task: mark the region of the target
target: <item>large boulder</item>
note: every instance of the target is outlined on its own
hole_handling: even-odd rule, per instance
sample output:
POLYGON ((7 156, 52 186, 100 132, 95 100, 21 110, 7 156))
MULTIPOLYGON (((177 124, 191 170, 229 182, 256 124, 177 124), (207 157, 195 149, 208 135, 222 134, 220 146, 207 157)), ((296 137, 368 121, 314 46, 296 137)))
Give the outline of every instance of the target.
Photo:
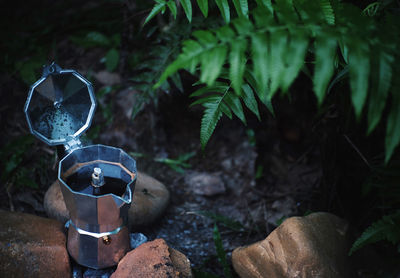
POLYGON ((168 247, 167 243, 162 239, 157 239, 153 241, 144 243, 135 249, 127 253, 124 258, 120 261, 116 270, 110 278, 124 278, 128 277, 133 278, 188 278, 192 277, 192 273, 190 265, 190 262, 186 256, 180 252, 174 249, 168 247))
MULTIPOLYGON (((129 212, 129 222, 131 226, 145 226, 150 224, 160 217, 168 205, 170 194, 164 184, 153 178, 143 173, 139 172, 138 171, 136 184, 133 196, 133 200, 129 212)), ((58 181, 55 181, 47 191, 44 198, 44 207, 46 212, 49 217, 56 219, 64 223, 69 219, 69 213, 64 201, 61 191, 60 185, 58 181)))
POLYGON ((9 212, 0 210, 0 272, 2 277, 70 277, 71 273, 69 257, 66 248, 66 237, 63 230, 63 224, 55 220, 44 218, 29 214, 13 212, 9 212))
POLYGON ((232 260, 235 271, 243 278, 264 277, 272 278, 295 277, 326 277, 335 278, 354 277, 350 271, 348 259, 349 242, 348 239, 348 224, 343 220, 332 214, 320 212, 321 213, 314 213, 304 217, 292 217, 286 220, 265 239, 245 247, 240 247, 234 250, 232 256, 232 260))

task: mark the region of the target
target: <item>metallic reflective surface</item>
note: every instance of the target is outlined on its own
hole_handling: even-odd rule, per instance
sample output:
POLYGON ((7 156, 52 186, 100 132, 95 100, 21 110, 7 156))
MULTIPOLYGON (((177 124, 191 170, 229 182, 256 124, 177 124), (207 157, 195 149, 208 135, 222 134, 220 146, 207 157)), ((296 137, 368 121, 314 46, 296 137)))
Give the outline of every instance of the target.
POLYGON ((80 136, 90 125, 95 109, 95 99, 91 83, 78 73, 72 70, 62 70, 59 66, 52 64, 44 69, 43 75, 30 89, 24 110, 30 130, 35 135, 40 139, 50 145, 54 145, 63 144, 80 136))
POLYGON ((136 161, 120 149, 102 145, 94 145, 74 150, 60 161, 58 176, 61 186, 62 193, 67 207, 70 213, 71 222, 69 226, 67 247, 71 256, 80 264, 97 269, 116 265, 129 249, 129 237, 127 225, 128 210, 130 206, 136 178, 136 161), (100 168, 106 183, 100 188, 106 190, 101 195, 93 195, 91 182, 94 168, 100 168), (106 181, 115 182, 110 184, 106 181))

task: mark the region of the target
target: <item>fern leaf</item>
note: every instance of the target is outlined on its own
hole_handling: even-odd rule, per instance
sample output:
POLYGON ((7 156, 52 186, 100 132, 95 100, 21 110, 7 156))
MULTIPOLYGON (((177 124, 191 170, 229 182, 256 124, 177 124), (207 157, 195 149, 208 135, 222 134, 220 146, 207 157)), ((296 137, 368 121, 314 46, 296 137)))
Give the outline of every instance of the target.
POLYGON ((228 92, 224 98, 224 100, 229 107, 236 116, 245 124, 246 124, 245 114, 244 116, 242 105, 238 96, 229 92, 228 92))
POLYGON ((274 17, 272 7, 271 10, 263 7, 264 6, 259 6, 253 13, 253 15, 255 22, 256 27, 263 28, 265 28, 265 26, 275 25, 275 19, 274 17))
POLYGON ((208 14, 208 0, 197 0, 197 3, 199 7, 205 18, 207 18, 208 14))
POLYGON ((374 57, 378 59, 377 67, 376 65, 371 70, 376 70, 376 74, 373 74, 372 79, 372 88, 370 96, 368 111, 368 135, 372 132, 380 121, 383 110, 385 106, 388 93, 390 88, 392 75, 392 69, 391 65, 394 60, 393 56, 387 53, 381 51, 374 57))
POLYGON ((360 42, 355 45, 350 49, 349 56, 349 68, 351 92, 351 96, 357 119, 359 119, 364 105, 367 97, 368 85, 369 81, 370 63, 368 47, 364 42, 360 42))
POLYGON ((215 0, 216 3, 218 8, 220 11, 222 16, 226 23, 229 23, 230 21, 230 10, 229 5, 227 1, 228 0, 215 0))
POLYGON ((315 49, 316 47, 316 52, 315 56, 316 62, 313 79, 314 85, 314 91, 317 97, 319 105, 321 104, 324 98, 326 91, 327 87, 332 76, 334 71, 334 59, 337 46, 336 38, 329 36, 321 36, 317 38, 315 49))
POLYGON ((400 219, 400 211, 397 211, 396 213, 389 215, 384 216, 382 219, 374 223, 365 230, 360 237, 354 243, 349 252, 349 255, 368 244, 374 243, 385 239, 389 241, 394 244, 398 243, 400 240, 400 225, 399 227, 400 219))
POLYGON ((189 22, 193 21, 192 20, 192 5, 190 0, 180 0, 180 2, 184 11, 189 22))
POLYGON ((232 0, 233 3, 239 17, 243 16, 247 18, 248 16, 248 4, 247 0, 232 0))
POLYGON ((145 20, 144 24, 143 25, 147 24, 148 20, 149 21, 161 11, 164 9, 165 9, 166 3, 165 1, 161 1, 155 5, 145 20))
POLYGON ((257 90, 257 82, 254 76, 253 72, 250 71, 246 69, 245 72, 244 77, 245 75, 245 79, 252 88, 257 96, 258 96, 261 101, 267 108, 271 113, 271 114, 275 116, 274 110, 270 99, 264 94, 257 90))
POLYGON ((174 18, 175 19, 176 19, 177 13, 177 9, 176 4, 174 0, 169 0, 167 4, 169 9, 171 12, 174 18))
POLYGON ((206 53, 203 54, 201 66, 201 73, 200 80, 203 82, 209 84, 207 85, 212 85, 218 76, 221 70, 226 58, 227 51, 227 47, 225 46, 220 46, 210 50, 206 53))
POLYGON ((272 1, 270 0, 256 0, 257 6, 261 7, 265 7, 271 12, 273 12, 272 1))
POLYGON ((220 95, 214 94, 215 95, 205 96, 207 97, 202 97, 190 104, 190 108, 191 107, 195 105, 201 104, 208 103, 218 102, 220 99, 220 95))
POLYGON ((219 102, 214 102, 216 103, 208 103, 204 104, 205 108, 204 114, 202 118, 200 132, 200 140, 202 147, 203 151, 212 134, 218 122, 222 115, 222 113, 220 109, 219 108, 219 102))
POLYGON ((270 37, 270 54, 269 73, 271 85, 270 86, 270 92, 269 99, 273 96, 279 87, 281 82, 282 76, 285 75, 285 69, 284 56, 287 52, 287 33, 284 31, 274 31, 276 32, 271 32, 270 37))
POLYGON ((175 61, 170 64, 165 70, 160 77, 159 81, 154 85, 154 89, 160 87, 163 82, 171 75, 175 73, 178 69, 190 67, 194 67, 197 65, 202 54, 207 52, 207 48, 202 47, 197 41, 191 40, 186 40, 183 44, 182 52, 175 61))
POLYGON ((230 119, 232 119, 232 113, 230 109, 227 104, 226 104, 223 102, 221 102, 220 105, 220 109, 223 113, 224 114, 230 119))
POLYGON ((308 43, 308 39, 303 32, 298 32, 294 34, 291 34, 290 38, 290 42, 288 46, 287 51, 285 54, 284 59, 286 67, 284 73, 282 74, 281 85, 282 92, 286 92, 297 76, 298 76, 299 72, 303 66, 305 57, 307 51, 308 43))
POLYGON ((245 36, 243 35, 248 35, 253 33, 254 31, 254 29, 251 21, 246 19, 235 19, 237 20, 233 21, 233 24, 238 33, 239 34, 245 36))
POLYGON ((215 32, 218 38, 223 42, 230 42, 235 39, 235 34, 233 30, 229 27, 226 25, 216 30, 215 32))
POLYGON ((400 87, 397 83, 397 90, 393 90, 392 98, 392 103, 390 112, 388 117, 386 133, 385 144, 385 162, 387 163, 391 157, 395 149, 400 143, 400 130, 399 126, 400 120, 400 90, 398 90, 400 87))
POLYGON ((332 6, 330 2, 330 0, 319 0, 321 9, 328 24, 334 25, 335 23, 335 17, 334 12, 332 6))
POLYGON ((200 96, 206 93, 213 92, 219 92, 224 91, 229 87, 225 85, 219 85, 215 84, 215 86, 206 86, 199 89, 192 93, 189 97, 193 97, 200 96))
POLYGON ((241 86, 243 81, 243 77, 246 61, 245 53, 247 46, 247 40, 239 40, 231 43, 231 49, 229 57, 230 69, 229 73, 229 77, 232 83, 232 86, 236 94, 240 95, 241 91, 241 86))
POLYGON ((257 116, 258 120, 261 120, 257 103, 254 93, 250 86, 248 84, 244 84, 242 87, 243 91, 242 99, 247 108, 251 111, 257 116))
POLYGON ((252 35, 252 48, 253 68, 254 76, 257 81, 257 89, 260 94, 259 97, 263 102, 267 100, 267 90, 269 78, 268 67, 269 69, 268 52, 268 42, 265 34, 256 33, 252 35))

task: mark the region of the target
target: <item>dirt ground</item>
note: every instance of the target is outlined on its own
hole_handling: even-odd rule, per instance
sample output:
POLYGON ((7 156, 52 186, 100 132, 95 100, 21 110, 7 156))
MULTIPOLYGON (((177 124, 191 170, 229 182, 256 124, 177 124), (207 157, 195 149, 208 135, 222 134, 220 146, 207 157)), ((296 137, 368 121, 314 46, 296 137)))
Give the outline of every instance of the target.
MULTIPOLYGON (((173 247, 187 255, 195 268, 211 271, 217 274, 222 274, 222 266, 218 264, 213 238, 214 219, 204 216, 208 213, 221 215, 232 221, 236 221, 244 225, 236 229, 224 226, 224 221, 217 222, 225 248, 229 257, 234 248, 263 239, 284 218, 293 215, 301 215, 313 209, 313 195, 320 185, 322 171, 320 166, 318 149, 310 146, 303 147, 298 128, 287 127, 283 132, 277 129, 277 119, 264 112, 263 124, 249 115, 249 125, 245 126, 237 120, 221 120, 214 135, 204 151, 201 150, 199 138, 201 111, 198 107, 188 108, 190 103, 186 95, 178 92, 160 96, 160 102, 157 107, 152 104, 147 105, 133 122, 125 115, 130 108, 125 103, 126 93, 122 90, 113 95, 112 109, 115 113, 111 123, 105 126, 100 124, 105 120, 101 114, 101 109, 96 113, 91 130, 100 127, 99 135, 93 142, 119 147, 134 154, 139 170, 147 173, 163 182, 171 192, 171 202, 163 217, 151 227, 138 227, 136 232, 142 232, 151 239, 162 237, 173 247), (194 193, 187 178, 200 173, 212 174, 223 181, 225 189, 211 197, 194 193), (191 166, 182 173, 178 173, 163 163, 155 161, 156 158, 176 158, 181 154, 195 152, 194 156, 187 161, 191 166), (257 168, 259 173, 256 180, 257 168)), ((55 148, 49 147, 34 137, 19 166, 28 169, 28 178, 34 180, 39 188, 32 188, 23 184, 3 184, 0 196, 2 209, 27 212, 44 216, 43 197, 46 190, 56 178, 57 159, 55 148)), ((2 131, 1 148, 21 136, 29 134, 23 110, 28 88, 11 77, 2 77, 2 94, 8 91, 7 100, 0 106, 2 131)), ((97 92, 102 85, 101 81, 95 80, 94 85, 97 92)), ((102 99, 105 103, 111 99, 102 99)), ((138 93, 133 90, 131 94, 138 93)))

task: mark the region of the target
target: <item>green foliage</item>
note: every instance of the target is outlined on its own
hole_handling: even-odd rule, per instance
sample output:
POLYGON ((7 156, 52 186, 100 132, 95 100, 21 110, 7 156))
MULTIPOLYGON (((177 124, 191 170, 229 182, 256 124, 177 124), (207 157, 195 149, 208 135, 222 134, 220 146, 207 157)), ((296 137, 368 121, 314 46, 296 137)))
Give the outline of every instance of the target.
POLYGON ((86 49, 89 49, 95 47, 100 47, 104 48, 108 50, 104 58, 104 61, 106 68, 109 72, 113 72, 117 68, 119 61, 119 52, 117 49, 120 45, 120 34, 115 34, 109 37, 100 32, 96 31, 91 31, 78 35, 73 35, 68 38, 73 42, 73 43, 86 49))
POLYGON ((34 140, 33 136, 29 135, 25 135, 17 138, 13 140, 4 146, 0 151, 0 160, 3 164, 3 170, 0 176, 0 182, 4 184, 13 184, 17 186, 27 186, 33 188, 38 188, 38 186, 30 176, 31 172, 23 166, 27 159, 27 154, 28 150, 33 146, 34 140))
POLYGON ((243 110, 242 101, 259 119, 259 113, 257 103, 256 103, 254 94, 250 86, 243 84, 245 93, 239 96, 233 92, 230 86, 224 82, 220 81, 211 86, 207 86, 197 90, 189 96, 192 97, 201 97, 190 105, 195 105, 199 104, 205 107, 205 109, 201 124, 201 135, 200 139, 203 149, 208 141, 216 126, 218 121, 221 117, 224 114, 232 120, 232 113, 239 118, 246 125, 246 121, 243 110))
MULTIPOLYGON (((174 0, 155 0, 155 4, 143 23, 146 24, 159 13, 165 14, 164 13, 168 7, 174 18, 176 18, 177 8, 174 0)), ((222 17, 226 23, 229 23, 231 19, 231 7, 227 0, 215 0, 214 2, 218 8, 222 17)), ((233 5, 238 17, 248 17, 249 9, 247 0, 233 0, 233 5)), ((192 23, 193 13, 193 9, 192 4, 190 0, 179 0, 180 5, 181 5, 186 16, 188 21, 192 23)), ((196 0, 197 4, 203 16, 206 18, 208 18, 209 6, 208 0, 196 0)))
POLYGON ((175 171, 182 174, 185 172, 184 168, 190 168, 191 166, 187 161, 191 158, 196 155, 196 152, 188 152, 190 153, 185 153, 179 156, 175 159, 165 158, 154 158, 154 161, 166 164, 168 166, 175 171))
POLYGON ((119 53, 115 48, 111 48, 107 53, 105 57, 105 64, 108 71, 112 72, 117 68, 119 61, 119 53))
POLYGON ((169 92, 175 89, 183 92, 182 81, 178 72, 170 76, 168 82, 164 82, 159 89, 154 89, 153 86, 158 80, 165 69, 178 55, 180 42, 188 37, 192 30, 192 25, 186 24, 171 24, 166 31, 161 27, 156 26, 142 31, 142 39, 145 44, 144 48, 147 50, 136 50, 129 58, 129 64, 134 72, 134 76, 129 80, 133 82, 133 87, 142 92, 137 97, 135 104, 132 110, 132 119, 134 119, 143 108, 145 104, 152 102, 157 106, 160 93, 165 92, 169 92))
POLYGON ((227 228, 231 229, 231 230, 239 232, 244 230, 244 226, 239 222, 223 215, 219 214, 209 211, 197 211, 196 214, 204 216, 211 219, 216 223, 217 223, 221 224, 227 228))
POLYGON ((381 219, 369 226, 355 242, 349 252, 349 256, 350 255, 359 249, 369 244, 377 242, 382 240, 386 240, 394 244, 400 243, 400 209, 398 211, 392 214, 383 216, 381 219))
POLYGON ((213 232, 213 237, 216 250, 218 259, 221 264, 223 267, 224 274, 226 278, 231 278, 232 276, 231 272, 230 267, 227 261, 226 256, 225 250, 223 249, 223 245, 220 233, 219 232, 217 224, 215 222, 213 232))
MULTIPOLYGON (((201 133, 200 137, 203 148, 208 141, 222 115, 231 118, 232 112, 245 123, 239 99, 244 101, 243 97, 250 88, 257 97, 249 96, 252 104, 246 106, 258 116, 255 103, 257 99, 272 111, 271 100, 277 92, 287 93, 291 86, 302 70, 308 71, 313 70, 312 78, 314 91, 319 104, 323 103, 326 93, 333 90, 333 85, 344 80, 348 73, 351 92, 350 96, 356 117, 360 119, 364 111, 368 116, 368 133, 372 132, 378 124, 388 99, 392 99, 392 105, 388 120, 386 140, 386 161, 388 161, 400 141, 400 130, 394 126, 399 122, 398 86, 392 78, 399 69, 399 56, 396 50, 400 47, 398 17, 387 15, 380 20, 362 15, 361 10, 353 6, 335 1, 322 0, 318 1, 267 1, 256 1, 259 7, 246 14, 247 1, 235 1, 235 8, 241 7, 241 16, 233 20, 228 19, 229 6, 226 1, 216 1, 224 20, 231 23, 218 28, 193 32, 191 39, 184 41, 181 53, 165 70, 154 88, 161 86, 166 79, 182 68, 199 74, 201 82, 207 84, 201 91, 213 94, 196 94, 202 97, 194 103, 200 104, 205 108, 201 126, 201 133), (313 69, 305 64, 306 56, 315 65, 313 69), (228 80, 229 88, 220 85, 221 79, 228 80), (236 99, 231 92, 231 86, 236 94, 236 99)), ((202 3, 202 12, 207 3, 202 3)))

